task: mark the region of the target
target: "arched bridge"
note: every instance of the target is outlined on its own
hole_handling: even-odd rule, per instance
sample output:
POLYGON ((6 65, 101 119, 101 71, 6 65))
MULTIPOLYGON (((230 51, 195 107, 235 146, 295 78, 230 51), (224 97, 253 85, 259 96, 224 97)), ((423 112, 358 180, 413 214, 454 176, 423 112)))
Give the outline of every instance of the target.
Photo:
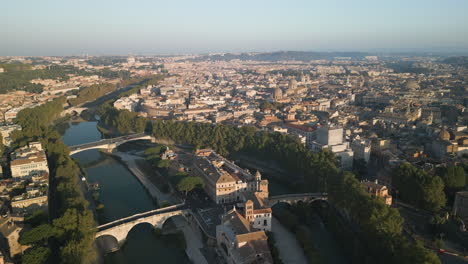
POLYGON ((300 201, 305 202, 310 202, 316 200, 327 200, 327 193, 300 193, 298 194, 289 194, 273 196, 269 197, 269 205, 272 206, 276 204, 281 202, 285 203, 292 204, 296 203, 300 201))
POLYGON ((85 107, 71 107, 67 109, 66 109, 61 112, 61 116, 66 116, 68 114, 73 114, 80 115, 85 111, 89 109, 85 107))
POLYGON ((135 134, 108 139, 104 139, 99 141, 72 146, 69 147, 70 151, 70 155, 72 155, 82 151, 93 149, 104 149, 111 152, 118 146, 124 143, 132 141, 146 139, 151 140, 155 139, 153 137, 144 133, 135 134))
POLYGON ((168 218, 178 215, 186 216, 191 212, 185 204, 179 204, 173 206, 157 209, 142 213, 137 214, 108 223, 97 227, 97 231, 95 237, 97 241, 100 237, 109 236, 115 238, 117 243, 111 247, 108 247, 104 250, 109 251, 113 251, 118 250, 119 245, 123 243, 131 229, 135 226, 142 223, 148 223, 157 228, 161 228, 168 218))

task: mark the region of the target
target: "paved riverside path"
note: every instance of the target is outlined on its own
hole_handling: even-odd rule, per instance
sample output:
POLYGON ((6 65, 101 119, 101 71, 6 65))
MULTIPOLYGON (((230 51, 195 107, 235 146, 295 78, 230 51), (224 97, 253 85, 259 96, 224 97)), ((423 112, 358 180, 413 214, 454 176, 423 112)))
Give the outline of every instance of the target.
POLYGON ((303 251, 298 242, 294 234, 293 234, 283 226, 281 224, 274 216, 272 219, 272 232, 274 233, 276 244, 277 249, 278 247, 279 255, 280 257, 285 264, 306 264, 308 263, 303 251))
POLYGON ((135 161, 135 160, 142 159, 141 157, 120 152, 115 153, 115 155, 120 157, 126 164, 129 169, 137 178, 140 182, 147 190, 152 197, 157 199, 159 205, 163 201, 167 201, 173 204, 177 204, 182 203, 172 195, 168 193, 167 194, 160 191, 146 176, 139 168, 135 161))
POLYGON ((201 249, 204 247, 201 237, 195 233, 186 220, 180 217, 173 217, 172 219, 178 229, 183 231, 187 245, 186 249, 186 253, 191 261, 196 264, 208 264, 206 259, 201 252, 201 249))

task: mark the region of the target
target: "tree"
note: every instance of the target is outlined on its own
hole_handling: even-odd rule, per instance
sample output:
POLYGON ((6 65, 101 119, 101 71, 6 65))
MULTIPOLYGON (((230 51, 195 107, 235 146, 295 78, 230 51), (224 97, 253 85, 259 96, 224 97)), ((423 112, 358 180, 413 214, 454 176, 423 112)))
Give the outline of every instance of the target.
POLYGON ((181 192, 185 192, 186 196, 188 192, 189 192, 196 188, 201 188, 204 186, 204 182, 203 181, 200 177, 194 176, 190 176, 182 179, 181 179, 177 185, 177 190, 181 192))
POLYGON ((430 175, 426 172, 413 166, 409 163, 402 163, 399 167, 394 170, 392 176, 392 183, 395 189, 399 191, 400 198, 404 201, 416 206, 433 211, 438 211, 446 202, 446 197, 445 197, 443 180, 438 176, 434 175, 430 175))
POLYGON ((25 264, 41 264, 48 263, 48 260, 51 254, 51 250, 50 249, 46 247, 41 246, 39 247, 35 247, 30 249, 26 251, 22 257, 22 263, 25 264))
POLYGON ((161 168, 168 168, 170 165, 170 160, 168 159, 164 159, 166 160, 159 159, 161 160, 157 160, 156 163, 156 167, 161 168))
POLYGON ((466 181, 465 172, 462 166, 450 166, 445 169, 444 169, 442 174, 441 176, 444 180, 446 187, 451 189, 458 190, 462 189, 466 185, 466 181))
POLYGON ((43 224, 23 233, 20 237, 19 242, 23 245, 27 245, 41 243, 45 243, 48 239, 56 234, 56 232, 52 226, 48 224, 43 224))

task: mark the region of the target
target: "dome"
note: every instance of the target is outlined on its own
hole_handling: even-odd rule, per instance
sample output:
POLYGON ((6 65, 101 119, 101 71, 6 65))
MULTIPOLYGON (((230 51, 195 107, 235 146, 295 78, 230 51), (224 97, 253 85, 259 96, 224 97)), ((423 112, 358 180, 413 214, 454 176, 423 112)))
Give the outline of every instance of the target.
POLYGON ((279 88, 275 88, 274 91, 273 96, 275 100, 282 99, 283 94, 281 89, 279 88))
POLYGON ((450 140, 450 133, 446 130, 445 129, 441 131, 439 135, 440 139, 445 140, 450 140))
POLYGON ((409 80, 404 83, 403 88, 407 90, 415 90, 420 88, 420 87, 417 81, 413 80, 409 80))

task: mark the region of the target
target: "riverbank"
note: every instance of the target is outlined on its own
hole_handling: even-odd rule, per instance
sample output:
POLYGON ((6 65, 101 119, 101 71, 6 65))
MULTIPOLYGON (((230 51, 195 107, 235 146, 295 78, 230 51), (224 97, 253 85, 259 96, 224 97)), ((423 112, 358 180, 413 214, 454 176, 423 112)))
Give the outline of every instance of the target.
POLYGON ((166 194, 159 190, 146 176, 139 168, 135 161, 138 159, 143 159, 140 157, 120 152, 116 152, 111 154, 120 158, 120 160, 138 180, 147 191, 150 196, 161 205, 165 200, 171 204, 177 204, 182 202, 170 194, 166 194))

